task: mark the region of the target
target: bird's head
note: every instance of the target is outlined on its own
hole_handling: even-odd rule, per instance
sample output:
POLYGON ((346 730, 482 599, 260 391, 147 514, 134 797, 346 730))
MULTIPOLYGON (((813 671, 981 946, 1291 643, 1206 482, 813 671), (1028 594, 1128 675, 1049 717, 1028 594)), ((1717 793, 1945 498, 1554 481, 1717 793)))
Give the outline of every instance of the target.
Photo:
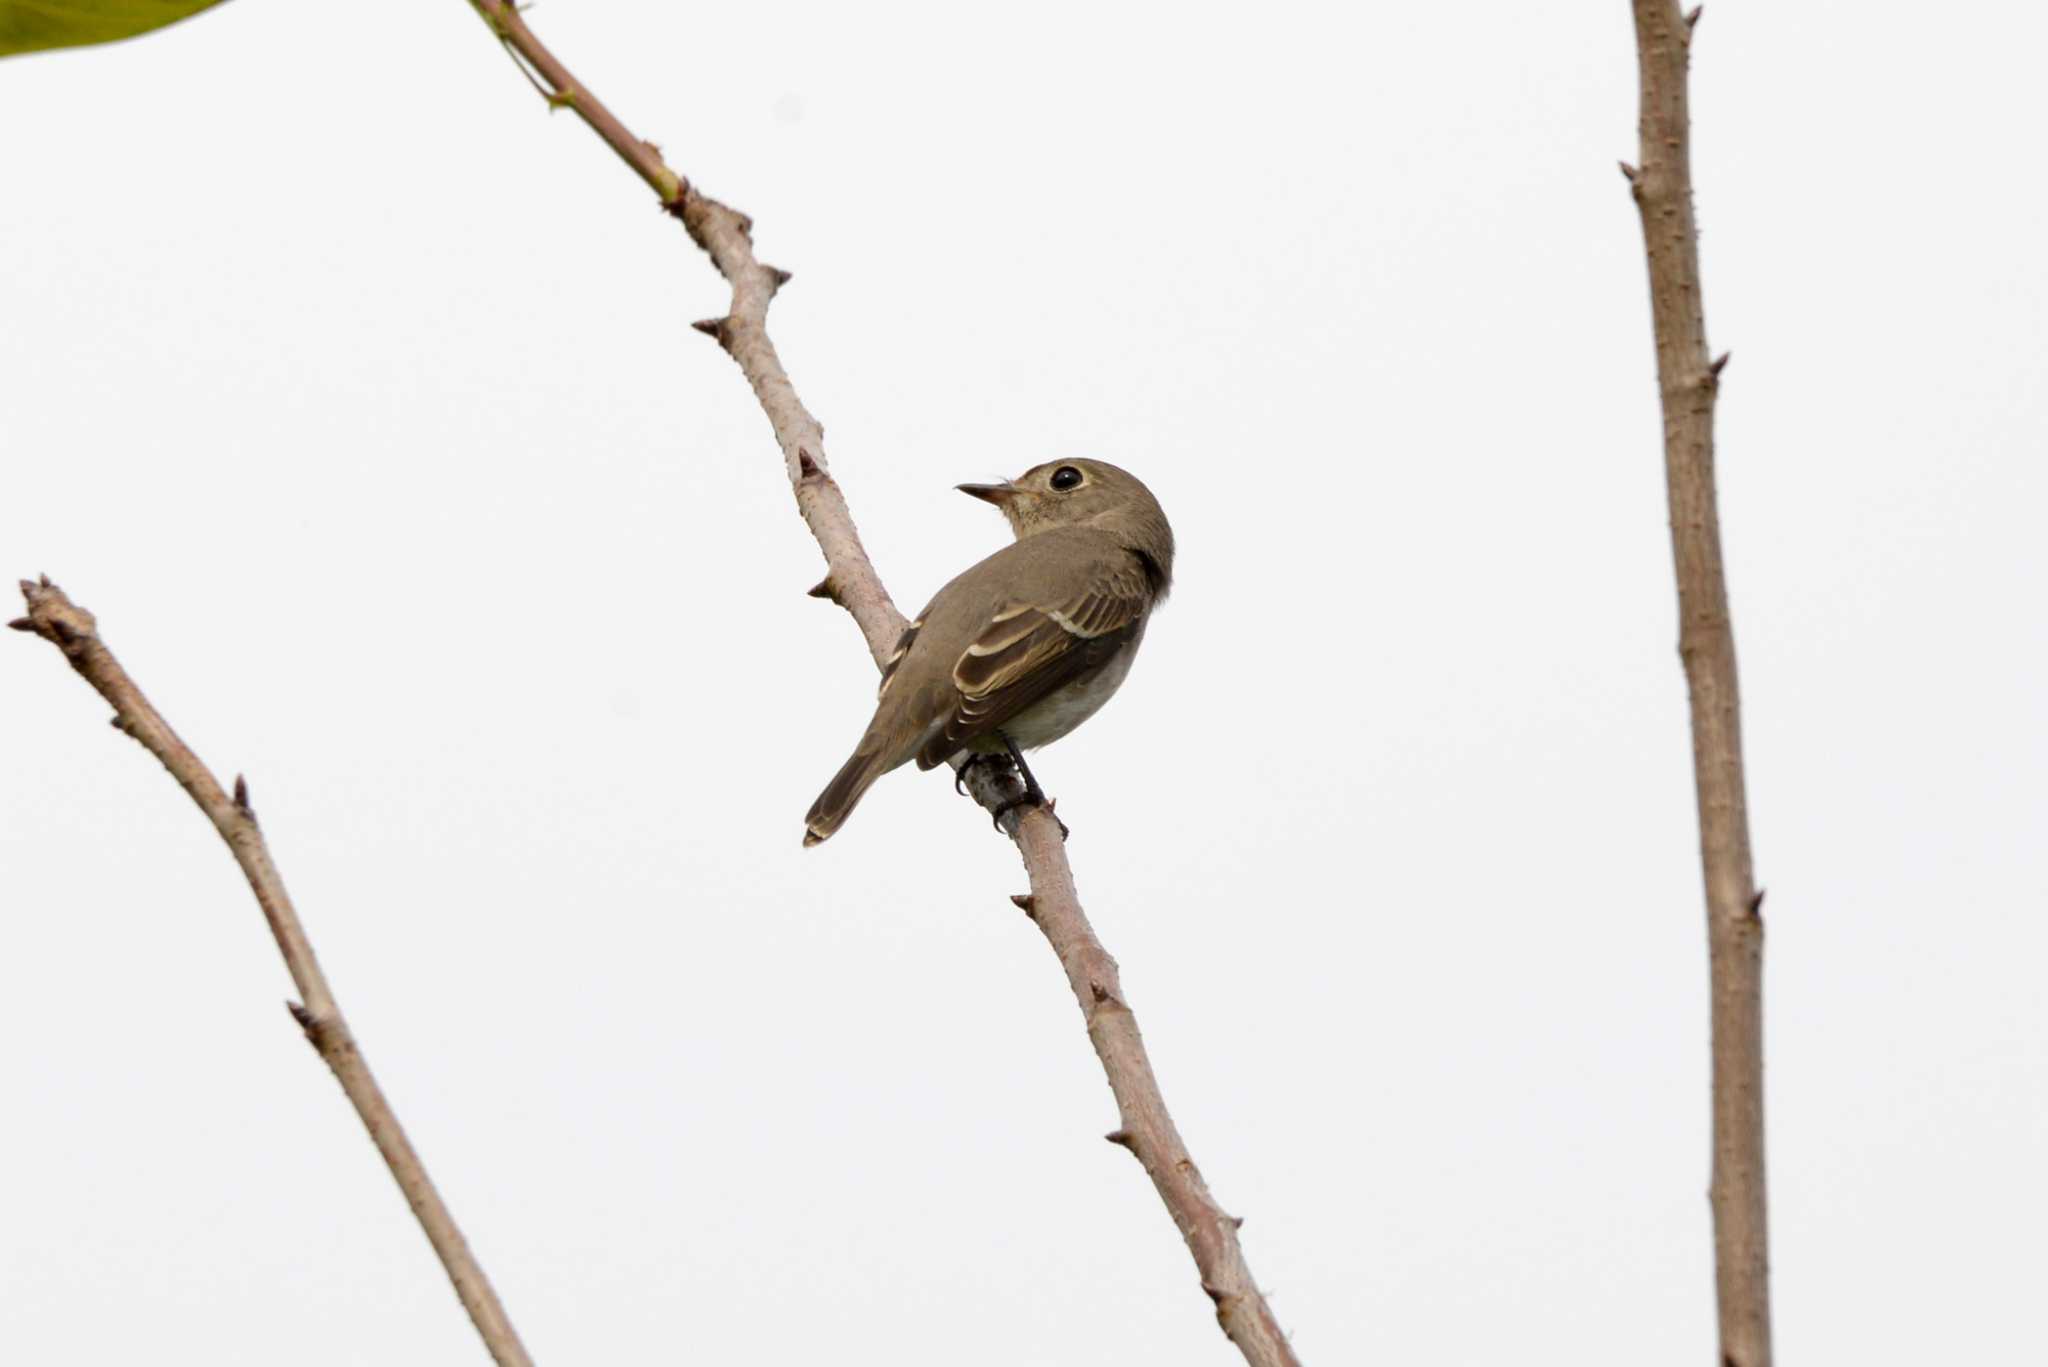
POLYGON ((1156 593, 1163 596, 1171 576, 1174 553, 1173 533, 1162 509, 1144 482, 1115 465, 1091 459, 1072 459, 1043 463, 1014 479, 997 484, 961 484, 959 490, 993 504, 1003 512, 1019 540, 1050 529, 1073 526, 1092 527, 1108 532, 1148 563, 1156 593))

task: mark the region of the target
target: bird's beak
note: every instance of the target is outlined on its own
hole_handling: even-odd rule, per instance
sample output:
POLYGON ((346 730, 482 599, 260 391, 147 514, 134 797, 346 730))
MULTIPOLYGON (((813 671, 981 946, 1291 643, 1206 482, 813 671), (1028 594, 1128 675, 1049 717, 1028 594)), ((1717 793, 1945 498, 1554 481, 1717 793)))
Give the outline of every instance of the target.
POLYGON ((959 491, 1000 507, 1006 504, 1017 492, 1015 486, 1008 481, 998 484, 986 484, 966 483, 955 486, 959 491))

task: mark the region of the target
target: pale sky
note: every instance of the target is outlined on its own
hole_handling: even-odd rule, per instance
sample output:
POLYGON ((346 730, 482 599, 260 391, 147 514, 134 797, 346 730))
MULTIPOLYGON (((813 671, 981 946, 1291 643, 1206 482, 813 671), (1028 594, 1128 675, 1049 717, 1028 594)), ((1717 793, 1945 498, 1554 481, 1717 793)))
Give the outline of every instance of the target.
MULTIPOLYGON (((0 271, 0 570, 61 582, 184 736, 224 778, 240 772, 355 1032, 540 1363, 1219 1364, 1233 1361, 1170 1220, 1111 1130, 1116 1113, 1053 955, 1007 897, 1025 887, 1014 849, 939 775, 890 775, 828 846, 801 849, 801 816, 867 720, 874 672, 846 615, 802 595, 821 573, 761 413, 728 359, 686 325, 725 306, 712 267, 584 127, 544 105, 460 0, 318 8, 244 1, 132 44, 0 62, 5 271, 0 271)), ((550 0, 529 13, 542 39, 685 175, 754 216, 762 259, 795 272, 770 321, 880 571, 906 610, 1008 535, 994 512, 951 491, 1065 454, 1110 458, 1149 481, 1179 532, 1179 579, 1120 698, 1036 763, 1186 1139, 1307 1364, 1711 1361, 1705 940, 1640 231, 1615 161, 1635 158, 1635 67, 1626 5, 1139 7, 678 6, 550 0)), ((1695 49, 1696 170, 1711 344, 1733 352, 1720 409, 1722 495, 1765 917, 1773 1271, 1782 1362, 1878 1364, 2047 1361, 2048 1059, 2042 506, 2048 503, 2040 8, 1821 4, 1709 5, 1695 49)), ((46 644, 0 639, 0 1093, 0 1359, 31 1364, 465 1364, 485 1356, 387 1173, 282 1005, 291 986, 235 865, 188 800, 46 644)))

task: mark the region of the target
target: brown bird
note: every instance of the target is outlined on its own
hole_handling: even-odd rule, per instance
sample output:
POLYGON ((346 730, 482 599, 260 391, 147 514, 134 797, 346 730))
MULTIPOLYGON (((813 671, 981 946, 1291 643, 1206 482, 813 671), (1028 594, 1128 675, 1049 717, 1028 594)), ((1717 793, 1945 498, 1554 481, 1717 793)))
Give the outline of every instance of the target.
POLYGON ((961 756, 1007 756, 1019 766, 1029 803, 1044 799, 1019 752, 1058 740, 1095 713, 1122 684, 1142 638, 1150 612, 1168 595, 1174 555, 1173 533, 1159 504, 1143 483, 1119 467, 1091 459, 1045 463, 1002 485, 962 484, 958 489, 1000 507, 1018 539, 950 581, 907 628, 883 668, 877 711, 853 753, 806 816, 804 844, 816 845, 837 831, 875 779, 913 759, 925 771, 961 756))

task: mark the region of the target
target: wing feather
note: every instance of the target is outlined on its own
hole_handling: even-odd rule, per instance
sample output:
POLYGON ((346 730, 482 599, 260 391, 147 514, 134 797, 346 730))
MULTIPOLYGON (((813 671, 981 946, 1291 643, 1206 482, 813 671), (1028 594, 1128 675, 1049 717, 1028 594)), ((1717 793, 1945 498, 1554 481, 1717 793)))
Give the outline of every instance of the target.
POLYGON ((899 639, 890 657, 883 665, 878 690, 878 697, 885 697, 900 665, 909 652, 924 623, 924 618, 920 617, 908 624, 899 639))
POLYGON ((1149 600, 1148 584, 1136 568, 1103 574, 1064 602, 1042 605, 1005 603, 953 664, 952 679, 958 695, 954 708, 916 756, 920 768, 933 768, 972 742, 995 733, 1034 704, 1107 664, 1140 625, 1149 600))

